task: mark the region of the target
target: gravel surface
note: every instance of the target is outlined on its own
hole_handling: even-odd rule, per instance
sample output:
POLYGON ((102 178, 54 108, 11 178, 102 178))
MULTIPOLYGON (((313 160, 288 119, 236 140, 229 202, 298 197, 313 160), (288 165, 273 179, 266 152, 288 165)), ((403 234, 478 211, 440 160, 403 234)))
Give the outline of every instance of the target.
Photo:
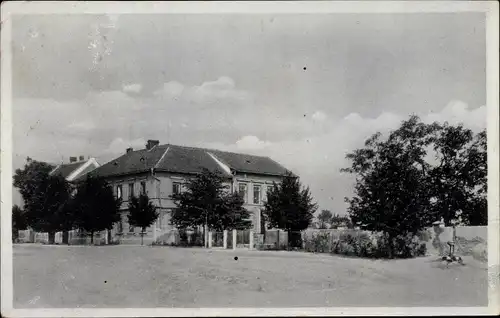
POLYGON ((14 245, 14 308, 57 307, 61 308, 84 307, 274 307, 387 306, 487 306, 487 265, 465 256, 466 266, 452 264, 448 268, 434 258, 421 258, 406 260, 370 260, 300 252, 231 250, 209 250, 198 248, 183 248, 140 246, 47 246, 30 244, 14 245))

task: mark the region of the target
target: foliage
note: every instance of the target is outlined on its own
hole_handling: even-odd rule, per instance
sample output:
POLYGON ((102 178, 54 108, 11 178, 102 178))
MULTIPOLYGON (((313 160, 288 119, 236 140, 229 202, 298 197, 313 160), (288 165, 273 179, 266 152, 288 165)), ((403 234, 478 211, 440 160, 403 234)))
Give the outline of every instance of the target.
POLYGON ((447 225, 461 210, 468 224, 480 224, 486 222, 486 135, 484 131, 474 137, 471 131, 460 126, 421 123, 417 116, 411 116, 408 120, 404 121, 399 128, 391 132, 386 140, 382 140, 380 132, 366 140, 364 147, 356 150, 346 156, 351 162, 351 166, 341 170, 356 175, 355 197, 345 199, 349 204, 348 210, 352 221, 368 230, 384 233, 391 254, 412 254, 406 251, 398 251, 402 242, 411 243, 407 238, 412 237, 434 221, 443 217, 447 225), (434 150, 436 164, 431 164, 429 150, 434 150))
POLYGON ((445 123, 440 128, 436 135, 434 149, 437 153, 436 157, 438 164, 430 170, 431 180, 429 185, 436 194, 430 207, 433 212, 443 217, 446 225, 450 225, 451 221, 459 216, 469 225, 487 225, 487 154, 486 131, 484 130, 475 136, 471 130, 465 128, 461 125, 451 126, 445 123))
POLYGON ((156 210, 156 208, 150 200, 147 194, 141 193, 138 197, 132 196, 128 204, 128 223, 132 226, 141 227, 141 246, 143 243, 143 239, 144 233, 147 227, 151 226, 158 218, 159 214, 156 210))
POLYGON ((232 193, 225 193, 222 195, 220 203, 217 207, 215 215, 218 217, 214 221, 212 228, 217 231, 221 231, 225 229, 230 230, 236 229, 237 230, 243 230, 251 228, 252 224, 249 211, 243 208, 244 200, 242 194, 236 192, 232 193))
POLYGON ((319 228, 321 229, 325 229, 327 228, 326 223, 329 223, 331 220, 333 215, 332 215, 331 211, 323 209, 320 213, 317 217, 317 218, 319 221, 319 228))
MULTIPOLYGON (((267 200, 264 205, 263 214, 270 227, 282 229, 288 232, 305 230, 310 225, 317 207, 316 203, 313 203, 309 188, 303 188, 298 178, 289 173, 283 177, 281 184, 274 184, 274 187, 267 193, 267 200)), ((296 236, 288 235, 289 244, 293 247, 297 246, 300 241, 296 236)))
POLYGON ((334 229, 338 228, 339 227, 343 227, 352 228, 353 226, 351 221, 349 217, 347 216, 341 216, 338 214, 334 215, 333 215, 330 220, 331 228, 334 229))
POLYGON ((308 252, 321 253, 326 253, 330 252, 331 241, 331 237, 330 233, 326 232, 319 232, 321 233, 317 233, 313 234, 311 238, 306 238, 304 241, 304 250, 308 252))
POLYGON ((14 180, 13 185, 19 189, 24 202, 24 208, 27 224, 37 231, 48 232, 49 236, 49 243, 54 243, 55 232, 63 230, 71 229, 74 220, 67 216, 67 203, 70 197, 70 187, 66 180, 60 175, 49 175, 53 167, 45 163, 32 160, 29 157, 23 169, 17 169, 13 178, 14 180))
POLYGON ((28 225, 24 211, 17 205, 12 206, 12 236, 13 242, 17 241, 18 237, 19 230, 26 230, 28 226, 28 225))
POLYGON ((107 229, 111 230, 114 223, 120 221, 120 212, 121 200, 116 198, 110 185, 103 179, 88 175, 86 179, 77 185, 76 194, 71 202, 71 207, 77 216, 77 227, 89 233, 91 237, 91 243, 93 243, 94 233, 107 229))
POLYGON ((305 251, 319 253, 329 253, 347 256, 351 256, 367 258, 390 258, 392 257, 405 258, 420 256, 424 256, 426 252, 426 244, 421 242, 415 237, 410 237, 410 242, 406 241, 408 238, 397 236, 393 244, 397 246, 395 250, 399 251, 395 254, 392 254, 390 245, 387 240, 387 236, 381 235, 371 235, 367 233, 356 230, 345 230, 335 235, 332 231, 315 233, 310 237, 306 237, 304 241, 305 251))
POLYGON ((228 193, 228 187, 223 182, 229 181, 218 172, 214 172, 204 169, 204 171, 188 182, 186 191, 171 196, 177 206, 172 214, 171 223, 181 229, 192 228, 204 225, 208 225, 209 230, 238 229, 245 229, 251 227, 250 215, 248 211, 242 207, 244 202, 241 196, 236 193, 228 193))

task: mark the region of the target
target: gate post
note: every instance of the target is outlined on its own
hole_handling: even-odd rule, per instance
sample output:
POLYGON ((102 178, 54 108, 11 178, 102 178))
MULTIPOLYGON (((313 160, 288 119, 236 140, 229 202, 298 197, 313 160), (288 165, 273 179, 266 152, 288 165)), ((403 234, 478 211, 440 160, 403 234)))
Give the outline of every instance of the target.
POLYGON ((223 248, 226 249, 227 249, 227 242, 228 236, 228 232, 229 231, 225 230, 223 232, 223 248))
POLYGON ((236 233, 237 235, 236 229, 233 229, 232 232, 232 236, 233 236, 232 240, 233 250, 235 250, 237 245, 236 242, 237 244, 236 239, 237 241, 237 237, 236 233))
POLYGON ((250 230, 249 245, 249 249, 252 250, 253 248, 254 234, 253 230, 250 230))
POLYGON ((212 248, 212 231, 209 231, 208 234, 208 248, 212 248))

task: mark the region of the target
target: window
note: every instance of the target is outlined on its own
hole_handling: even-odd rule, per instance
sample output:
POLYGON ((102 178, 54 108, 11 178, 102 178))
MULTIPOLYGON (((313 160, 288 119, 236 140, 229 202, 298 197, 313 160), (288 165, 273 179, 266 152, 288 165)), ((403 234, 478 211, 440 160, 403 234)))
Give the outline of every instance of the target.
POLYGON ((245 204, 247 201, 247 185, 243 183, 240 183, 239 186, 239 192, 243 197, 245 204))
POLYGON ((134 190, 134 183, 129 183, 129 198, 131 198, 135 195, 134 190))
POLYGON ((253 188, 253 203, 256 204, 260 204, 261 200, 261 186, 259 185, 255 185, 253 188))
POLYGON ((118 233, 123 233, 123 222, 120 220, 118 223, 118 233))
POLYGON ((118 185, 117 188, 117 193, 116 191, 117 197, 118 199, 122 199, 122 185, 118 185))
POLYGON ((147 182, 143 181, 141 183, 141 192, 142 194, 146 194, 146 183, 147 182))
POLYGON ((172 189, 173 194, 180 194, 181 192, 181 184, 179 183, 173 183, 173 191, 172 189))

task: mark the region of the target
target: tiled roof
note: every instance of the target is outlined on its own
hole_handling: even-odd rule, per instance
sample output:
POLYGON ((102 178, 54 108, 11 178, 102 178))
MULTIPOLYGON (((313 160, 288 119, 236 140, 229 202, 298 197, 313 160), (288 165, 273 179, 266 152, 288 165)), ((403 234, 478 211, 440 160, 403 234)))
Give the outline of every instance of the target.
POLYGON ((55 174, 60 174, 65 178, 66 178, 73 172, 77 169, 79 168, 87 162, 85 161, 82 161, 78 162, 58 165, 51 173, 52 175, 55 174))
POLYGON ((287 174, 287 169, 268 157, 257 156, 207 149, 166 144, 157 146, 149 150, 144 149, 129 152, 103 165, 91 172, 91 174, 103 177, 126 175, 150 171, 153 167, 157 171, 191 174, 199 173, 205 168, 211 171, 218 171, 227 174, 211 155, 234 171, 242 173, 250 173, 281 176, 287 174))

